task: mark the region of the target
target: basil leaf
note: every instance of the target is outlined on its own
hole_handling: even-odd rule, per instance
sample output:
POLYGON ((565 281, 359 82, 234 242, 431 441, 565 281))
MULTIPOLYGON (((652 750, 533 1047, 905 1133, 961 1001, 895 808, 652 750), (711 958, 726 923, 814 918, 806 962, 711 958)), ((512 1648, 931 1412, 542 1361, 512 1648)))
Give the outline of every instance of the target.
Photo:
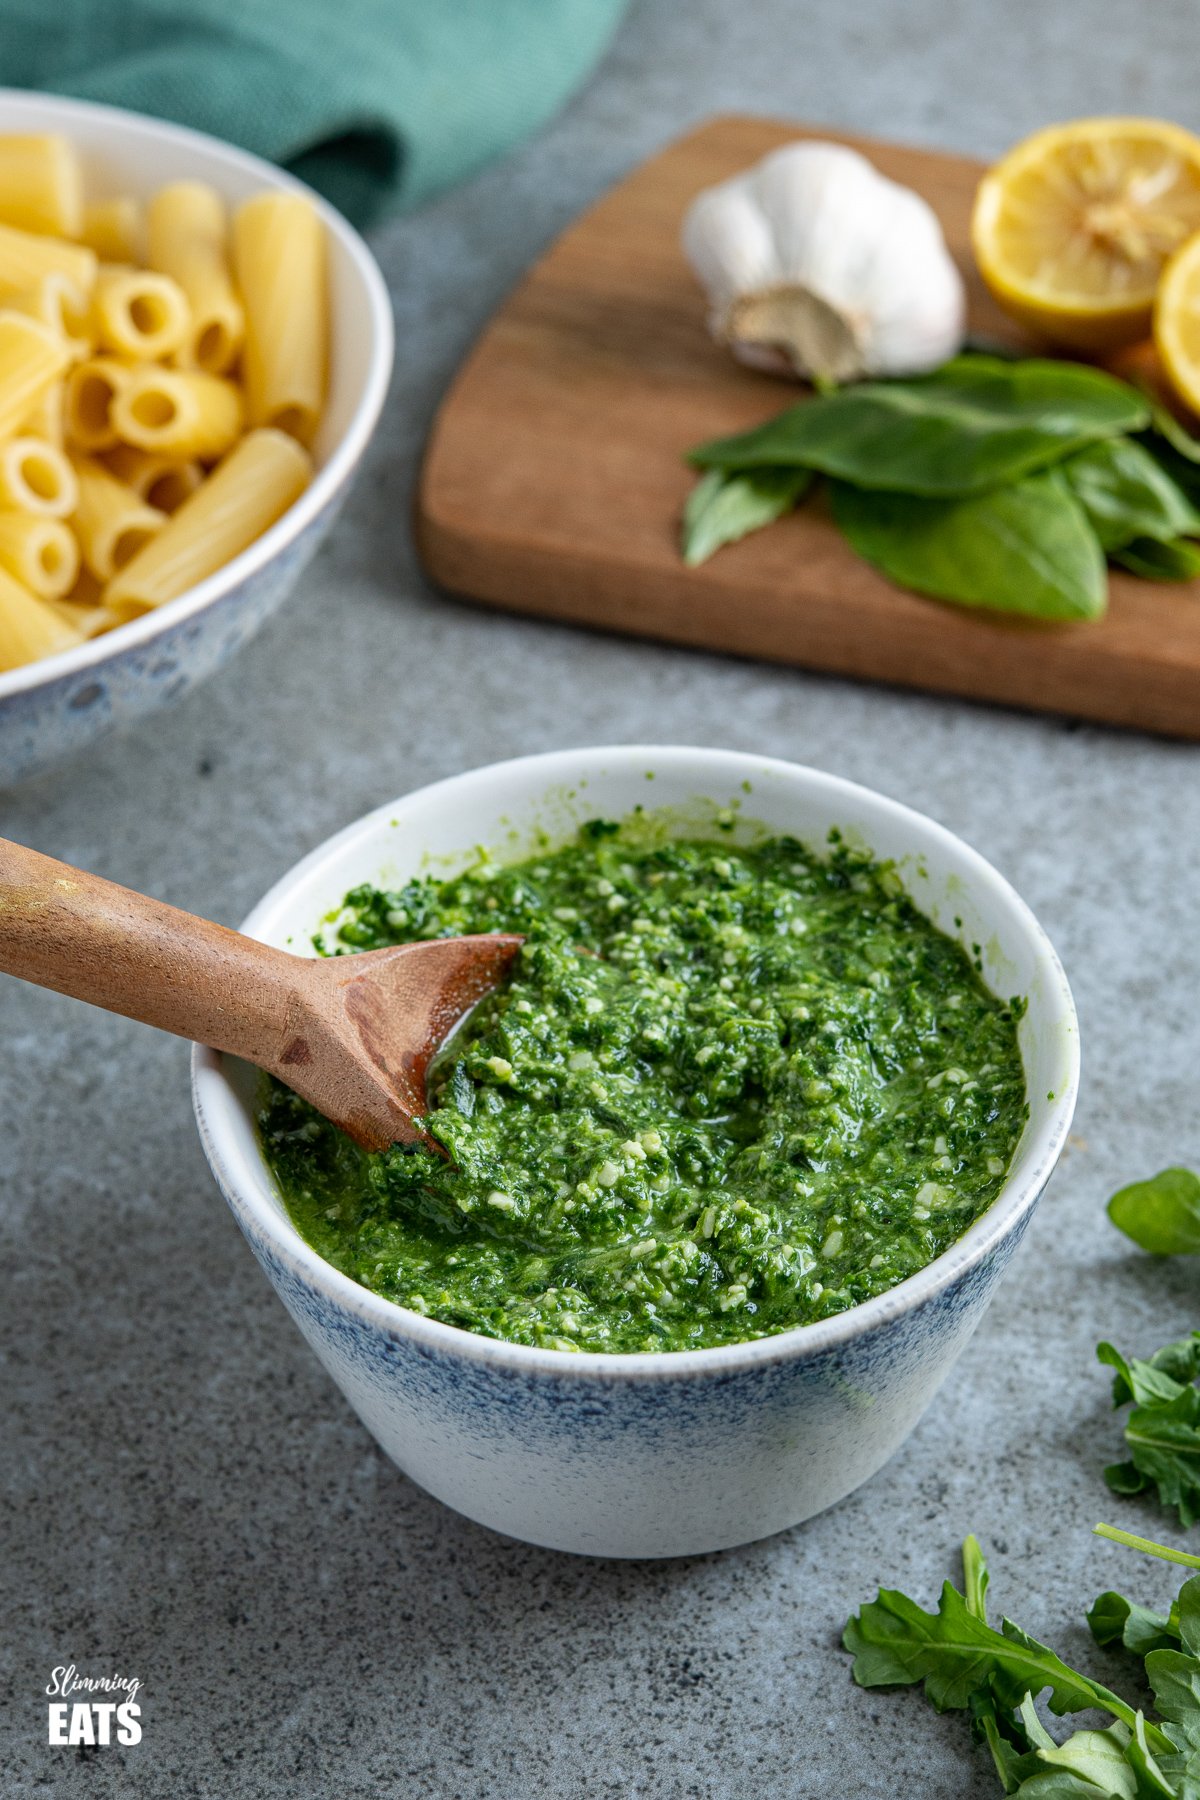
POLYGON ((778 469, 757 469, 730 476, 718 469, 711 470, 694 488, 684 508, 682 536, 683 561, 693 567, 705 562, 719 547, 736 541, 783 516, 794 507, 815 478, 810 469, 793 467, 778 469))
POLYGON ((1176 454, 1192 464, 1200 464, 1200 440, 1196 439, 1158 398, 1143 388, 1142 392, 1150 413, 1150 432, 1164 440, 1176 454))
POLYGON ((1084 508, 1104 550, 1118 550, 1138 538, 1170 540, 1200 533, 1200 515, 1184 492, 1142 444, 1122 435, 1092 444, 1064 460, 1063 471, 1084 508))
POLYGON ((1131 542, 1111 552, 1112 560, 1136 576, 1153 581, 1184 581, 1193 579, 1200 575, 1200 549, 1182 539, 1166 542, 1157 541, 1152 538, 1134 538, 1131 542))
POLYGON ((1045 467, 1095 440, 1144 428, 1151 418, 1144 398, 1124 382, 1083 365, 1035 359, 1010 363, 994 357, 963 355, 932 374, 914 380, 864 383, 808 400, 750 432, 704 444, 689 454, 696 466, 732 469, 790 465, 807 466, 866 488, 940 497, 977 493, 1045 467))
POLYGON ((832 484, 833 517, 856 552, 899 584, 939 599, 1049 620, 1085 620, 1100 617, 1106 608, 1107 586, 1103 553, 1078 500, 1059 471, 1053 470, 977 496, 947 502, 867 491, 841 483, 832 484))
POLYGON ((1143 1249, 1155 1255, 1200 1254, 1200 1177, 1186 1168, 1172 1167, 1147 1180, 1127 1185, 1112 1196, 1107 1206, 1108 1216, 1114 1225, 1143 1249))

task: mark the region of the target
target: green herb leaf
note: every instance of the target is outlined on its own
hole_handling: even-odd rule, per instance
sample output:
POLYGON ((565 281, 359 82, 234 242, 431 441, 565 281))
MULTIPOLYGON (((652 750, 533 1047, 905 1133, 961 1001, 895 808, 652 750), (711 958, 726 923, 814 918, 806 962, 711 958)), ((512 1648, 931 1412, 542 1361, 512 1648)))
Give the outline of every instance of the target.
POLYGON ((1179 1629, 1177 1617, 1164 1617, 1110 1590, 1099 1595, 1086 1615, 1094 1640, 1102 1646, 1119 1644, 1141 1658, 1154 1649, 1179 1647, 1179 1629))
POLYGON ((1183 1167, 1172 1167, 1145 1181, 1131 1184, 1118 1191, 1109 1201, 1107 1210, 1113 1224, 1146 1251, 1157 1255, 1200 1254, 1200 1177, 1183 1167))
POLYGON ((864 383, 804 402, 752 431, 701 445, 690 456, 697 466, 736 469, 789 465, 810 467, 866 488, 941 497, 978 493, 1046 467, 1095 440, 1144 428, 1150 421, 1149 405, 1132 387, 1085 365, 1038 359, 1010 362, 990 356, 961 356, 931 375, 913 380, 864 383))
POLYGON ((838 482, 832 486, 833 516, 856 552, 899 584, 939 599, 1048 620, 1071 621, 1099 618, 1106 608, 1107 590, 1104 556, 1082 508, 1060 471, 1052 470, 978 496, 955 501, 940 501, 868 491, 838 482))
POLYGON ((1186 1337, 1162 1347, 1148 1361, 1124 1358, 1110 1343, 1104 1342, 1097 1346, 1097 1360, 1116 1370, 1113 1383, 1113 1405, 1119 1407, 1133 1401, 1139 1405, 1174 1400, 1185 1386, 1200 1375, 1200 1332, 1193 1332, 1186 1337))
POLYGON ((1184 1800, 1184 1792, 1169 1782, 1163 1769, 1148 1746, 1145 1716, 1139 1711, 1133 1739, 1126 1749, 1127 1759, 1137 1779, 1137 1795, 1139 1800, 1184 1800))
MULTIPOLYGON (((1121 1800, 1137 1800, 1137 1780, 1126 1759, 1126 1749, 1133 1735, 1129 1727, 1118 1723, 1103 1730, 1082 1730, 1073 1734, 1063 1744, 1041 1749, 1037 1754, 1040 1762, 1074 1776, 1083 1785, 1083 1791, 1091 1795, 1117 1796, 1121 1800)), ((1035 1778, 1018 1791, 1028 1796, 1071 1790, 1052 1788, 1035 1778)))
POLYGON ((1147 435, 1152 444, 1154 438, 1162 439, 1176 455, 1193 464, 1200 464, 1200 443, 1159 399, 1145 388, 1139 387, 1150 412, 1150 425, 1147 435))
MULTIPOLYGON (((1112 1594, 1101 1596, 1090 1616, 1098 1642, 1122 1641, 1136 1613, 1154 1626, 1145 1666, 1165 1724, 1147 1718, 1115 1695, 1062 1663, 1052 1652, 1006 1621, 1002 1633, 992 1632, 983 1614, 989 1576, 976 1540, 964 1543, 964 1595, 946 1583, 937 1614, 926 1614, 904 1595, 886 1590, 847 1625, 844 1643, 855 1656, 854 1677, 862 1686, 925 1684, 926 1695, 940 1711, 967 1705, 976 1734, 986 1738, 1004 1792, 1021 1800, 1200 1800, 1200 1577, 1185 1581, 1168 1622, 1112 1594), (1098 1706, 1113 1717, 1109 1727, 1078 1730, 1059 1745, 1040 1723, 1032 1695, 1048 1687, 1052 1709, 1059 1713, 1098 1706)), ((1097 1526, 1098 1533, 1170 1560, 1200 1561, 1111 1527, 1097 1526)))
POLYGON ((690 494, 683 513, 682 546, 683 560, 691 567, 703 563, 721 546, 732 543, 782 517, 794 507, 815 478, 810 469, 793 467, 778 469, 762 468, 730 476, 715 468, 705 475, 690 494))
POLYGON ((1135 538, 1125 545, 1111 552, 1112 560, 1129 572, 1143 579, 1164 582, 1181 582, 1195 579, 1200 573, 1200 549, 1183 539, 1163 543, 1150 538, 1135 538))
POLYGON ((1066 459, 1062 466, 1104 549, 1111 552, 1141 538, 1167 541, 1200 533, 1200 515, 1184 492, 1142 444, 1122 435, 1094 443, 1066 459))
POLYGON ((1107 1468, 1104 1476, 1111 1490, 1122 1495, 1136 1494, 1154 1486, 1163 1505, 1176 1508, 1185 1527, 1200 1519, 1200 1388, 1192 1384, 1200 1373, 1200 1332, 1163 1347, 1151 1360, 1126 1359, 1111 1345, 1103 1342, 1097 1349, 1098 1360, 1116 1369, 1113 1386, 1114 1406, 1134 1405, 1123 1429, 1131 1460, 1107 1468))
POLYGON ((946 1581, 936 1613, 927 1613, 901 1592, 885 1589, 848 1622, 842 1643, 854 1657, 854 1679, 863 1687, 924 1684, 926 1695, 938 1711, 968 1708, 972 1694, 990 1685, 1000 1705, 1015 1708, 1026 1693, 1036 1694, 1048 1688, 1052 1710, 1060 1714, 1099 1706, 1133 1727, 1134 1713, 1119 1697, 1065 1665, 1053 1652, 1007 1621, 999 1632, 971 1614, 962 1595, 946 1581))

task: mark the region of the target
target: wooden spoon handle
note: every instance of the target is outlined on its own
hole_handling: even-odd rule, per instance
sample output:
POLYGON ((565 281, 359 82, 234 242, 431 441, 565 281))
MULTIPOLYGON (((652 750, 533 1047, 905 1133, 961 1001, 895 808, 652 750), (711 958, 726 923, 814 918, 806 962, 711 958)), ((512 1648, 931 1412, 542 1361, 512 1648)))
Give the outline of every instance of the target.
POLYGON ((276 1063, 301 1011, 306 961, 0 838, 0 970, 267 1067, 276 1063))

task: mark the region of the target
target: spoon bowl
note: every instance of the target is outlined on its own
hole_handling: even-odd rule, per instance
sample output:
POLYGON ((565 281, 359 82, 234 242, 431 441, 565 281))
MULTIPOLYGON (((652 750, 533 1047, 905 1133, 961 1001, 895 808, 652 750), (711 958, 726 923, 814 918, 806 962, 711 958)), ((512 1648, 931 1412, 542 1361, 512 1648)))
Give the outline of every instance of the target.
POLYGON ((421 941, 350 957, 302 959, 0 838, 0 970, 245 1059, 281 1079, 367 1150, 418 1141, 441 1150, 423 1128, 428 1070, 439 1048, 474 1005, 504 978, 524 940, 513 934, 485 934, 421 941))

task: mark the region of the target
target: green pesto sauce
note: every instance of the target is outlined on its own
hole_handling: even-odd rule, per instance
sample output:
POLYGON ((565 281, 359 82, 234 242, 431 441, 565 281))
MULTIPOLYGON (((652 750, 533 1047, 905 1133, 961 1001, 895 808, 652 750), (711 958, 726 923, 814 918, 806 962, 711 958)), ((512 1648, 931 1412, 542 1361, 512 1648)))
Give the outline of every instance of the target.
POLYGON ((322 947, 351 951, 486 929, 527 934, 512 982, 478 1006, 434 1070, 428 1126, 454 1160, 421 1149, 365 1154, 282 1085, 272 1083, 260 1116, 264 1148, 298 1229, 319 1254, 364 1286, 404 1306, 465 1329, 526 1344, 605 1352, 682 1350, 750 1339, 838 1313, 890 1288, 946 1250, 996 1197, 1028 1114, 1016 1025, 1023 1004, 992 997, 960 948, 910 904, 894 872, 837 846, 826 859, 783 837, 751 849, 685 840, 647 849, 615 826, 596 820, 569 846, 508 867, 485 860, 453 880, 416 879, 397 892, 355 888, 322 947))

